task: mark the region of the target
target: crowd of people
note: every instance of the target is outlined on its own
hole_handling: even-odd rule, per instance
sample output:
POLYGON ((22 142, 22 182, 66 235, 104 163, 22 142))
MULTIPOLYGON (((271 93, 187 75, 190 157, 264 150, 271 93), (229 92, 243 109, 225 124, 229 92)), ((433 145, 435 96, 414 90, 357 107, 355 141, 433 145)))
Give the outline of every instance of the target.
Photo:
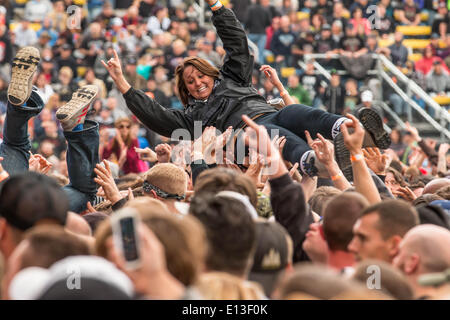
POLYGON ((417 75, 414 79, 439 95, 448 79, 445 49, 436 45, 434 33, 422 59, 412 64, 402 43, 402 33, 394 33, 396 25, 420 25, 420 11, 426 11, 439 41, 447 38, 448 13, 440 1, 375 2, 382 17, 379 30, 369 24, 368 1, 229 1, 207 0, 207 24, 199 24, 199 13, 190 1, 86 1, 79 25, 68 23, 73 17, 66 10, 73 1, 30 0, 21 8, 7 1, 0 1, 0 45, 4 46, 0 69, 2 142, 0 146, 0 261, 1 297, 5 299, 239 299, 450 299, 450 155, 448 142, 424 138, 411 123, 387 133, 383 126, 386 117, 374 97, 387 101, 399 116, 405 111, 404 101, 393 93, 381 99, 364 72, 352 69, 347 62, 358 59, 360 65, 371 67, 370 53, 385 53, 396 65, 417 75), (118 211, 138 214, 139 266, 130 269, 114 239, 112 218, 118 211), (319 76, 312 61, 303 59, 309 53, 339 54, 339 60, 319 59, 331 74, 330 82, 319 76), (395 38, 395 43, 388 48, 377 48, 378 38, 395 38), (290 66, 297 71, 283 78, 281 70, 290 66), (181 140, 173 133, 181 129, 189 138, 181 140), (338 71, 344 69, 351 75, 343 79, 338 71))

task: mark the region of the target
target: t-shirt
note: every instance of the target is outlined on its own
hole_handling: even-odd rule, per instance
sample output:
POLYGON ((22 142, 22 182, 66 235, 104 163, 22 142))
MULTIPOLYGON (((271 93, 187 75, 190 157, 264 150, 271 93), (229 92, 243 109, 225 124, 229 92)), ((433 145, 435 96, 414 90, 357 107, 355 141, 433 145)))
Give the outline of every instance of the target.
POLYGON ((333 50, 336 48, 334 43, 331 38, 325 39, 319 38, 316 42, 315 48, 317 53, 325 53, 329 51, 333 50))
POLYGON ((341 39, 340 44, 340 48, 341 48, 345 51, 355 52, 359 50, 364 46, 364 42, 363 41, 360 37, 356 36, 346 36, 341 39))
MULTIPOLYGON (((100 37, 101 38, 93 38, 89 35, 83 40, 81 44, 81 48, 88 50, 89 50, 93 47, 94 47, 96 52, 102 49, 104 45, 104 39, 100 37)), ((89 66, 93 66, 95 62, 96 56, 96 54, 92 56, 87 55, 85 59, 86 64, 89 66)))
POLYGON ((403 9, 405 17, 410 21, 413 22, 418 11, 418 8, 416 4, 415 4, 411 6, 405 3, 403 9))

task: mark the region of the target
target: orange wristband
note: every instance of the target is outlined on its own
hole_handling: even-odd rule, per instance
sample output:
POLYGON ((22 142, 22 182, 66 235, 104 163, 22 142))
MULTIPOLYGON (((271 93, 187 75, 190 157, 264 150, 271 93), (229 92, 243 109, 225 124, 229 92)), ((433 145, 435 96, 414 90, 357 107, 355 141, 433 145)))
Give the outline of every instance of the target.
POLYGON ((283 90, 280 94, 280 95, 282 98, 287 95, 289 94, 287 90, 283 90))
POLYGON ((334 181, 341 179, 343 176, 342 172, 338 173, 338 174, 331 177, 331 180, 334 181))
POLYGON ((351 155, 351 162, 359 161, 360 160, 364 160, 364 155, 362 154, 358 154, 354 155, 351 155))
POLYGON ((9 175, 7 171, 6 170, 2 170, 0 173, 0 182, 10 177, 9 176, 9 175))

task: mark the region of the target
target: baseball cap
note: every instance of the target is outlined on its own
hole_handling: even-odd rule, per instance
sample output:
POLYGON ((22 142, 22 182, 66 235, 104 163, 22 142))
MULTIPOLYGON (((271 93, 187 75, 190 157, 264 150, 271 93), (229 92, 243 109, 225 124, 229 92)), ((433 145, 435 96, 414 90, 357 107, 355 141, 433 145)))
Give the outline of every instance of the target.
POLYGON ((437 33, 433 33, 431 36, 431 39, 439 39, 440 38, 438 34, 437 33))
POLYGON ((436 59, 433 63, 433 65, 440 65, 441 63, 441 61, 437 60, 436 59))
POLYGON ((330 70, 330 75, 334 75, 338 74, 337 70, 333 68, 333 69, 330 70))
POLYGON ((367 90, 365 91, 361 94, 361 98, 362 102, 369 102, 373 101, 373 95, 371 91, 367 90))
POLYGON ((325 24, 322 26, 322 30, 331 30, 331 26, 329 24, 325 24))
POLYGON ((123 22, 121 18, 119 17, 114 17, 111 21, 111 25, 114 26, 122 26, 123 24, 123 22))
POLYGON ((257 247, 255 252, 253 264, 249 276, 249 280, 257 282, 262 285, 267 296, 270 296, 276 283, 279 272, 285 269, 288 265, 289 261, 288 234, 284 227, 277 222, 261 221, 257 220, 255 224, 257 236, 257 247))
POLYGON ((71 50, 71 45, 66 43, 64 44, 60 47, 64 50, 71 50))

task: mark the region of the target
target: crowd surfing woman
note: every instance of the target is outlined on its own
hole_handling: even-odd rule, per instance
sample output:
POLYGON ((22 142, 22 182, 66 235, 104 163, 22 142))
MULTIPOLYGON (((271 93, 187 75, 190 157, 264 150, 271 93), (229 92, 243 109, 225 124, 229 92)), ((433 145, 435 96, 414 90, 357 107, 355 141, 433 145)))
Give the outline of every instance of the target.
MULTIPOLYGON (((273 129, 279 130, 278 134, 286 138, 283 154, 284 159, 293 163, 299 162, 302 173, 312 176, 319 174, 314 153, 306 142, 305 129, 314 137, 319 133, 327 139, 335 139, 340 132, 340 126, 347 118, 303 105, 294 104, 279 110, 269 104, 251 85, 253 66, 253 57, 249 52, 246 33, 232 11, 226 8, 217 0, 207 0, 213 13, 212 21, 223 44, 226 54, 222 68, 218 69, 205 60, 197 57, 188 57, 176 68, 175 75, 180 98, 184 106, 184 110, 167 109, 141 91, 132 88, 123 76, 120 62, 117 52, 107 63, 103 62, 113 80, 125 99, 128 107, 142 123, 159 134, 169 138, 175 129, 187 129, 194 140, 194 121, 202 121, 202 130, 211 125, 223 132, 230 126, 236 131, 246 127, 241 115, 246 115, 260 125, 264 125, 269 132, 273 129)), ((375 131, 376 139, 371 140, 380 148, 388 148, 381 145, 381 139, 389 139, 387 135, 379 132, 382 128, 381 121, 375 121, 375 131)), ((282 98, 289 93, 285 90, 281 92, 282 98)), ((275 71, 271 69, 264 70, 269 73, 275 71)))

